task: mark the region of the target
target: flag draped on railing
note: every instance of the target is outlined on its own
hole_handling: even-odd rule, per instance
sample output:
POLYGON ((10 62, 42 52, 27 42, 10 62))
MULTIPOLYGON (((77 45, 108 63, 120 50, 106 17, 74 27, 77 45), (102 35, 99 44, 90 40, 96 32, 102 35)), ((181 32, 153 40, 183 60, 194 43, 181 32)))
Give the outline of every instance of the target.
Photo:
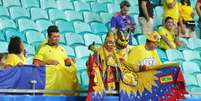
MULTIPOLYGON (((67 91, 79 90, 79 84, 78 80, 76 76, 76 72, 75 68, 70 68, 58 65, 57 66, 49 65, 45 66, 37 67, 30 65, 24 65, 20 66, 12 67, 11 68, 0 70, 0 89, 32 89, 51 90, 69 90, 67 91)), ((61 95, 77 95, 77 93, 72 93, 68 94, 64 93, 65 94, 58 94, 61 95)), ((59 95, 57 94, 50 94, 45 93, 44 95, 59 95)))
POLYGON ((34 80, 36 81, 35 85, 35 89, 43 89, 45 88, 46 76, 46 70, 45 66, 37 68, 36 68, 31 65, 25 65, 21 66, 18 66, 6 69, 0 70, 0 89, 32 89, 33 84, 30 82, 34 80))
POLYGON ((162 68, 154 69, 150 70, 136 73, 137 77, 136 79, 137 83, 137 85, 132 87, 127 86, 123 86, 123 87, 127 87, 127 89, 123 88, 120 89, 120 101, 153 101, 164 101, 162 100, 169 101, 176 101, 176 99, 183 99, 186 97, 183 95, 187 94, 187 92, 185 88, 185 83, 180 67, 176 66, 166 66, 162 68), (127 91, 131 90, 130 91, 130 92, 127 91))
MULTIPOLYGON (((125 80, 129 82, 124 82, 124 80, 121 80, 119 86, 120 84, 119 93, 119 100, 122 101, 164 101, 162 100, 170 101, 174 101, 177 99, 184 99, 185 97, 184 95, 188 93, 185 88, 185 83, 183 75, 181 69, 177 63, 172 63, 168 64, 165 64, 149 67, 150 69, 146 69, 145 71, 137 72, 132 72, 132 74, 136 74, 134 76, 135 81, 130 78, 127 80, 125 80), (129 84, 130 80, 132 82, 129 84)), ((107 99, 107 95, 105 93, 104 87, 100 86, 101 87, 97 87, 97 86, 102 84, 103 78, 100 74, 101 74, 102 70, 98 64, 96 63, 97 59, 94 55, 89 58, 88 65, 88 69, 90 80, 89 88, 88 92, 87 101, 103 101, 107 99), (102 78, 102 80, 97 80, 97 78, 102 78), (96 88, 101 88, 98 90, 94 88, 96 88)))

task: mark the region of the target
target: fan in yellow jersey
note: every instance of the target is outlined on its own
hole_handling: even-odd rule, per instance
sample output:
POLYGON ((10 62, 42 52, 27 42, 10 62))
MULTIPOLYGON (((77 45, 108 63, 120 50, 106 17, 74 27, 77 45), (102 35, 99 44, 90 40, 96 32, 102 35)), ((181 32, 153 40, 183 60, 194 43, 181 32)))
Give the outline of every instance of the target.
POLYGON ((49 26, 48 29, 48 42, 40 47, 40 48, 35 56, 33 61, 34 65, 38 66, 41 65, 46 65, 46 88, 44 89, 53 90, 77 90, 79 89, 79 85, 78 80, 76 74, 76 68, 75 64, 73 60, 68 58, 65 50, 62 46, 58 45, 59 39, 59 31, 57 26, 49 26))
POLYGON ((159 33, 161 37, 161 39, 158 46, 163 49, 165 50, 168 49, 174 49, 178 47, 176 46, 181 46, 182 44, 182 42, 178 40, 178 38, 174 32, 173 29, 173 22, 174 24, 173 18, 169 17, 168 16, 165 20, 165 22, 164 26, 159 27, 159 33))
POLYGON ((143 94, 142 93, 145 88, 150 91, 151 91, 152 85, 154 86, 157 84, 153 81, 157 79, 156 78, 154 75, 158 72, 152 71, 140 72, 138 71, 143 71, 147 69, 152 69, 146 67, 149 66, 157 65, 161 64, 161 62, 156 50, 157 44, 160 39, 160 35, 156 32, 150 32, 152 33, 148 33, 147 36, 146 44, 144 45, 135 46, 135 47, 131 49, 130 53, 128 55, 127 61, 124 61, 124 65, 125 67, 123 71, 122 72, 122 80, 120 84, 121 95, 123 91, 125 93, 129 96, 132 93, 139 91, 140 94, 143 94))
POLYGON ((167 17, 171 17, 175 20, 174 21, 176 25, 179 21, 179 8, 180 4, 176 1, 178 0, 163 0, 163 7, 164 9, 163 12, 164 10, 164 14, 163 18, 165 19, 167 17))
POLYGON ((191 5, 191 4, 190 0, 181 0, 180 13, 180 26, 181 28, 180 33, 180 37, 185 37, 189 38, 190 37, 194 37, 195 35, 194 26, 195 28, 195 21, 193 19, 194 15, 193 8, 191 5))
POLYGON ((155 50, 157 47, 158 42, 160 39, 160 35, 156 32, 151 32, 153 33, 148 33, 147 36, 146 44, 145 45, 141 45, 134 47, 131 51, 128 56, 127 62, 134 65, 139 66, 149 66, 161 64, 161 62, 156 50, 155 50))
POLYGON ((9 67, 13 67, 13 66, 26 64, 26 60, 24 52, 24 47, 22 42, 20 38, 18 37, 12 37, 10 40, 10 42, 8 46, 8 52, 9 52, 5 60, 5 68, 9 67))

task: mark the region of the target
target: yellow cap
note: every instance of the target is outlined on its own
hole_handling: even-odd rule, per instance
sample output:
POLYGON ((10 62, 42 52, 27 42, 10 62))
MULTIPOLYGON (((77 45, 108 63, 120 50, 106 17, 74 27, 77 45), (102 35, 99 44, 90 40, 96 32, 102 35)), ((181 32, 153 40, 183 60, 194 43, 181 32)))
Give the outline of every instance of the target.
POLYGON ((158 32, 154 31, 156 32, 151 32, 147 34, 147 39, 154 42, 159 42, 161 37, 158 32))

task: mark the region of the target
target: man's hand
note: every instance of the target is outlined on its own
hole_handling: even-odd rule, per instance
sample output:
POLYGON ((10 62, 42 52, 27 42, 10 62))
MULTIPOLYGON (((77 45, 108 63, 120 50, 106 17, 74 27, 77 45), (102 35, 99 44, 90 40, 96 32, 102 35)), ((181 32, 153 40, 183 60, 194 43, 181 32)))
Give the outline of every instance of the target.
POLYGON ((65 65, 68 66, 72 65, 71 64, 71 61, 68 57, 65 61, 65 65))
POLYGON ((45 64, 50 65, 58 65, 60 63, 58 61, 54 60, 47 60, 45 63, 45 64))

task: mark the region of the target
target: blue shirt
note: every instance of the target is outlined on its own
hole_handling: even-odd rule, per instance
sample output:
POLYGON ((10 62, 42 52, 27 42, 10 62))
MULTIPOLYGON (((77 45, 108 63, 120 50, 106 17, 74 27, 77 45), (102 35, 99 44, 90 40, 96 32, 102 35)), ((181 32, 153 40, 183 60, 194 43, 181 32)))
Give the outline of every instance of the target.
MULTIPOLYGON (((135 27, 133 26, 137 24, 135 22, 133 18, 134 17, 132 17, 128 15, 124 16, 126 17, 121 16, 121 14, 122 13, 118 12, 115 14, 116 15, 112 17, 111 22, 111 28, 114 28, 119 29, 123 31, 126 31, 126 29, 125 29, 127 25, 129 25, 133 28, 135 27)), ((132 45, 132 36, 133 35, 129 34, 129 40, 128 44, 131 45, 132 45)))
POLYGON ((123 18, 119 12, 115 14, 116 15, 112 17, 111 22, 111 28, 114 28, 124 30, 124 27, 125 29, 126 25, 131 25, 129 26, 134 27, 135 23, 134 19, 132 18, 134 17, 132 17, 128 15, 127 15, 123 18))

